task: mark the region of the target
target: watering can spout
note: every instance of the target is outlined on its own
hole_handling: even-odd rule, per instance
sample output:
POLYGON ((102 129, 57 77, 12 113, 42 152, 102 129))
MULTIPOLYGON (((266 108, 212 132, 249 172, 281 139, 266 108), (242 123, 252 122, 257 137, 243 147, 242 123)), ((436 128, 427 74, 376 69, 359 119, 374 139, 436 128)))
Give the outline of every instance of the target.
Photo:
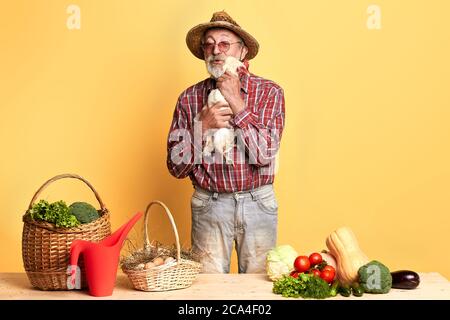
POLYGON ((141 218, 143 214, 142 212, 137 212, 133 217, 133 218, 123 225, 121 227, 108 237, 103 240, 98 244, 100 244, 104 246, 110 246, 112 247, 117 246, 121 248, 129 232, 136 222, 141 218))
POLYGON ((73 240, 71 247, 70 266, 72 271, 77 265, 80 254, 82 254, 84 260, 88 285, 90 294, 94 296, 108 296, 112 295, 113 290, 115 283, 121 248, 129 232, 136 222, 142 217, 143 213, 138 211, 131 219, 112 234, 103 240, 97 243, 83 240, 73 240))

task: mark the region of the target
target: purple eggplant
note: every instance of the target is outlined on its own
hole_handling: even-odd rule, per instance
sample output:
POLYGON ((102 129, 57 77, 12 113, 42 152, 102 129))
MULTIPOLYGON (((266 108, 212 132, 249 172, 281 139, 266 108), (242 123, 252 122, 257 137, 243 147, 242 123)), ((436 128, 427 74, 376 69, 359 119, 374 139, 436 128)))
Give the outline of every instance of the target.
POLYGON ((420 282, 420 278, 418 274, 416 272, 408 270, 398 270, 400 271, 391 272, 392 280, 392 288, 403 289, 412 289, 416 288, 419 284, 420 282))

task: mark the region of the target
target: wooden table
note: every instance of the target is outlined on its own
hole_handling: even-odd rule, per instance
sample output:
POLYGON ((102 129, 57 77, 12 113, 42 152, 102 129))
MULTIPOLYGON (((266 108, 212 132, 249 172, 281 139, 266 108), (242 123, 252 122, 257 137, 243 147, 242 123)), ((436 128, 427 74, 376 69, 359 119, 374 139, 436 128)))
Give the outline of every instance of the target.
MULTIPOLYGON (((200 274, 191 287, 180 290, 161 292, 145 292, 134 290, 125 274, 119 273, 113 295, 109 297, 101 298, 90 297, 85 291, 74 290, 70 291, 41 291, 32 288, 25 273, 0 273, 0 300, 16 300, 21 299, 32 300, 36 299, 45 300, 58 300, 111 299, 144 300, 268 300, 287 299, 272 293, 272 284, 265 275, 257 274, 200 274)), ((438 273, 420 273, 421 282, 418 288, 411 290, 392 289, 388 294, 364 294, 363 298, 338 296, 330 299, 372 299, 395 300, 413 300, 417 299, 450 300, 450 284, 448 280, 438 273)))

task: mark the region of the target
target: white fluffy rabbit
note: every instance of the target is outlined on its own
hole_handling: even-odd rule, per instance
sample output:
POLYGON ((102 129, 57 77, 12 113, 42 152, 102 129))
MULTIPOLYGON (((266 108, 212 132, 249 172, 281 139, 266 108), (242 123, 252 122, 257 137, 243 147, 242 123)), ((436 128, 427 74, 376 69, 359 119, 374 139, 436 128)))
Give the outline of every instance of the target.
MULTIPOLYGON (((233 162, 232 155, 228 154, 234 148, 234 130, 225 128, 221 128, 216 130, 213 136, 209 135, 206 137, 206 141, 204 149, 204 154, 209 156, 215 150, 224 156, 227 164, 232 164, 233 162)), ((243 63, 234 57, 228 56, 225 61, 223 67, 224 72, 228 70, 231 74, 238 75, 237 71, 239 67, 245 67, 243 63)), ((208 96, 208 108, 218 102, 224 102, 228 104, 219 89, 213 89, 208 96)), ((229 106, 225 106, 221 108, 229 108, 229 106)))

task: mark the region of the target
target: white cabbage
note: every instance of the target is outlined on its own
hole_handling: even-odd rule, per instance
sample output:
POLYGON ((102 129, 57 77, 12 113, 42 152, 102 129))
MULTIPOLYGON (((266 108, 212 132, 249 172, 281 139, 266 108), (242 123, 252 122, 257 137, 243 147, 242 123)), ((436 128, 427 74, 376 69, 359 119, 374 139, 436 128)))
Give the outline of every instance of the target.
POLYGON ((289 274, 294 268, 293 264, 298 255, 295 249, 289 245, 281 245, 272 249, 267 253, 266 260, 266 270, 267 274, 272 281, 275 281, 281 278, 285 274, 289 274))

